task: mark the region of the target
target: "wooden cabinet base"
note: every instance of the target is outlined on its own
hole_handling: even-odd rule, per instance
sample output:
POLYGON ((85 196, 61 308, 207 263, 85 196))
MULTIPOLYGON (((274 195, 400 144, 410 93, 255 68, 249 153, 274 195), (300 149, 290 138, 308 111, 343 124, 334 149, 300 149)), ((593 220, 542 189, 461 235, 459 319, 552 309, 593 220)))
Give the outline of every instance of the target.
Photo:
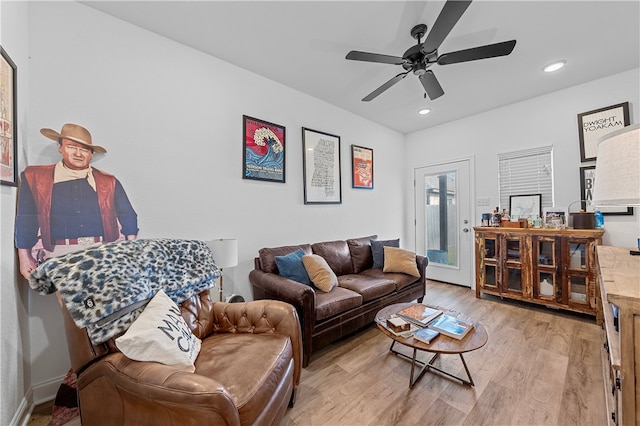
POLYGON ((596 258, 595 249, 601 242, 603 230, 511 228, 475 227, 476 295, 479 299, 483 293, 564 310, 595 316, 598 323, 601 323, 601 305, 595 283, 596 258))

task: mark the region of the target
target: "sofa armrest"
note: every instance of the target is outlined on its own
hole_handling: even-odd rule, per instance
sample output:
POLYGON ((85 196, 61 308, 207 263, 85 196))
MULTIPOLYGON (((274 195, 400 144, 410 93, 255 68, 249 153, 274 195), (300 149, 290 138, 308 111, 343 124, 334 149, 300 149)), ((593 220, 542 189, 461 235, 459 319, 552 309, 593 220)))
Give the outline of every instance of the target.
POLYGON ((272 333, 287 335, 291 341, 294 360, 294 388, 299 384, 302 365, 302 338, 299 318, 296 309, 290 304, 275 300, 258 300, 244 303, 226 303, 218 302, 213 304, 213 310, 215 329, 215 333, 251 333, 255 334, 272 333))
POLYGON ((132 361, 119 352, 114 352, 88 367, 78 378, 78 389, 91 388, 91 392, 82 392, 81 407, 83 424, 99 424, 104 420, 100 414, 107 407, 111 407, 109 417, 117 423, 118 416, 133 424, 157 424, 178 423, 187 416, 192 424, 240 424, 239 414, 233 400, 224 387, 213 378, 191 373, 179 367, 152 362, 132 361), (126 410, 131 406, 139 408, 135 410, 126 410))
POLYGON ((426 280, 426 268, 428 265, 428 260, 429 259, 424 256, 416 254, 416 261, 418 269, 419 272, 422 280, 426 280))
POLYGON ((307 307, 315 307, 315 290, 309 286, 273 273, 264 272, 261 270, 253 269, 249 275, 249 279, 254 289, 254 298, 259 299, 266 299, 264 298, 279 300, 286 302, 294 306, 298 311, 307 307), (268 297, 260 297, 264 295, 268 297))

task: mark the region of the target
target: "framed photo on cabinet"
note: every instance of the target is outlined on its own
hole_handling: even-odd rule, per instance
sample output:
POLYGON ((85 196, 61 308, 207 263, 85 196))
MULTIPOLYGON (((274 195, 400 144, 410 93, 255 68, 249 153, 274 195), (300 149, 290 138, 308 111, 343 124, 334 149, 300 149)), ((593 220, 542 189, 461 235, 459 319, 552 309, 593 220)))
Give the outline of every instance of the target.
POLYGON ((352 177, 352 187, 362 189, 373 189, 373 151, 372 149, 355 145, 351 145, 351 155, 352 177))
POLYGON ((17 186, 18 181, 17 164, 17 125, 16 121, 17 113, 17 92, 16 73, 17 69, 15 64, 4 49, 0 46, 0 159, 0 184, 10 186, 17 186))
POLYGON ((286 131, 285 127, 280 125, 245 115, 243 115, 243 179, 250 179, 285 183, 285 151, 286 147, 285 143, 286 131))
POLYGON ((302 127, 303 155, 304 197, 304 204, 341 204, 341 172, 340 149, 340 137, 338 136, 302 127))

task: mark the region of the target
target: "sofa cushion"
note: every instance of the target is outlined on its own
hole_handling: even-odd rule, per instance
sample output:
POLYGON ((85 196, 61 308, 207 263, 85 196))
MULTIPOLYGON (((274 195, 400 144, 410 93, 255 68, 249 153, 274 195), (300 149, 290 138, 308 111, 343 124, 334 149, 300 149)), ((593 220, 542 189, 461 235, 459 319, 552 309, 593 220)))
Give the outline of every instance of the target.
POLYGON ((259 257, 262 270, 265 272, 278 274, 279 272, 275 261, 275 257, 285 255, 293 252, 300 248, 307 254, 312 254, 311 247, 309 244, 301 244, 303 245, 286 246, 271 248, 263 248, 259 250, 259 257))
POLYGON ((373 260, 373 268, 377 268, 382 269, 384 265, 384 253, 383 246, 399 247, 399 239, 395 239, 393 240, 375 240, 371 241, 371 248, 373 260))
POLYGON ((399 291, 414 283, 415 282, 421 279, 416 277, 402 273, 386 273, 381 270, 383 269, 368 269, 370 270, 363 271, 361 275, 373 278, 386 279, 392 280, 395 282, 396 290, 399 291))
POLYGON ((193 334, 182 316, 179 307, 160 289, 146 306, 142 312, 123 335, 115 339, 116 346, 126 357, 138 361, 151 361, 169 365, 186 366, 193 372, 194 362, 201 348, 201 340, 193 334))
POLYGON ((316 292, 315 309, 315 317, 316 321, 321 321, 335 316, 354 308, 356 308, 362 305, 363 301, 362 295, 348 289, 337 286, 330 293, 316 292))
POLYGON ((302 256, 302 259, 304 266, 313 285, 320 290, 325 292, 329 292, 338 285, 338 280, 335 274, 331 269, 324 258, 315 254, 302 256))
POLYGON ((368 237, 363 237, 352 239, 348 239, 347 242, 351 256, 353 269, 353 273, 357 274, 364 270, 371 268, 373 264, 373 259, 371 249, 371 241, 376 239, 378 235, 373 235, 368 237))
POLYGON ((313 253, 323 257, 334 272, 338 276, 346 274, 353 273, 353 268, 350 251, 346 241, 342 240, 337 241, 333 241, 317 243, 311 245, 313 253))
POLYGON ((303 263, 302 259, 305 254, 303 249, 300 248, 295 251, 286 255, 280 256, 275 256, 275 260, 280 276, 308 285, 313 285, 303 263))
POLYGON ((201 355, 196 360, 196 369, 194 374, 212 378, 214 383, 219 383, 219 388, 215 391, 228 393, 240 413, 239 424, 259 424, 258 417, 262 411, 276 395, 287 392, 287 388, 278 386, 287 382, 286 377, 292 374, 291 362, 293 351, 289 338, 285 335, 277 333, 216 333, 202 341, 201 355))
POLYGON ((407 274, 416 277, 421 277, 417 267, 416 258, 416 254, 413 252, 394 247, 384 246, 384 263, 383 272, 398 272, 407 274))
POLYGON ((376 299, 393 292, 396 288, 395 282, 391 279, 385 277, 381 278, 374 278, 368 277, 358 274, 349 274, 338 277, 338 281, 340 287, 349 289, 362 295, 363 299, 363 303, 376 299))

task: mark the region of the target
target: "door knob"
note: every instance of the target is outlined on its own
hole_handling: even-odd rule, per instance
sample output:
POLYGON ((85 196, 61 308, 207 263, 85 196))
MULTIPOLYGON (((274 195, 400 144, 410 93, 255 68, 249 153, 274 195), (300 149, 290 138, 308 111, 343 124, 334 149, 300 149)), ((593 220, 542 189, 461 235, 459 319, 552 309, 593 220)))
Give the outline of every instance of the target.
POLYGON ((467 228, 463 228, 463 232, 469 232, 469 229, 467 228))

